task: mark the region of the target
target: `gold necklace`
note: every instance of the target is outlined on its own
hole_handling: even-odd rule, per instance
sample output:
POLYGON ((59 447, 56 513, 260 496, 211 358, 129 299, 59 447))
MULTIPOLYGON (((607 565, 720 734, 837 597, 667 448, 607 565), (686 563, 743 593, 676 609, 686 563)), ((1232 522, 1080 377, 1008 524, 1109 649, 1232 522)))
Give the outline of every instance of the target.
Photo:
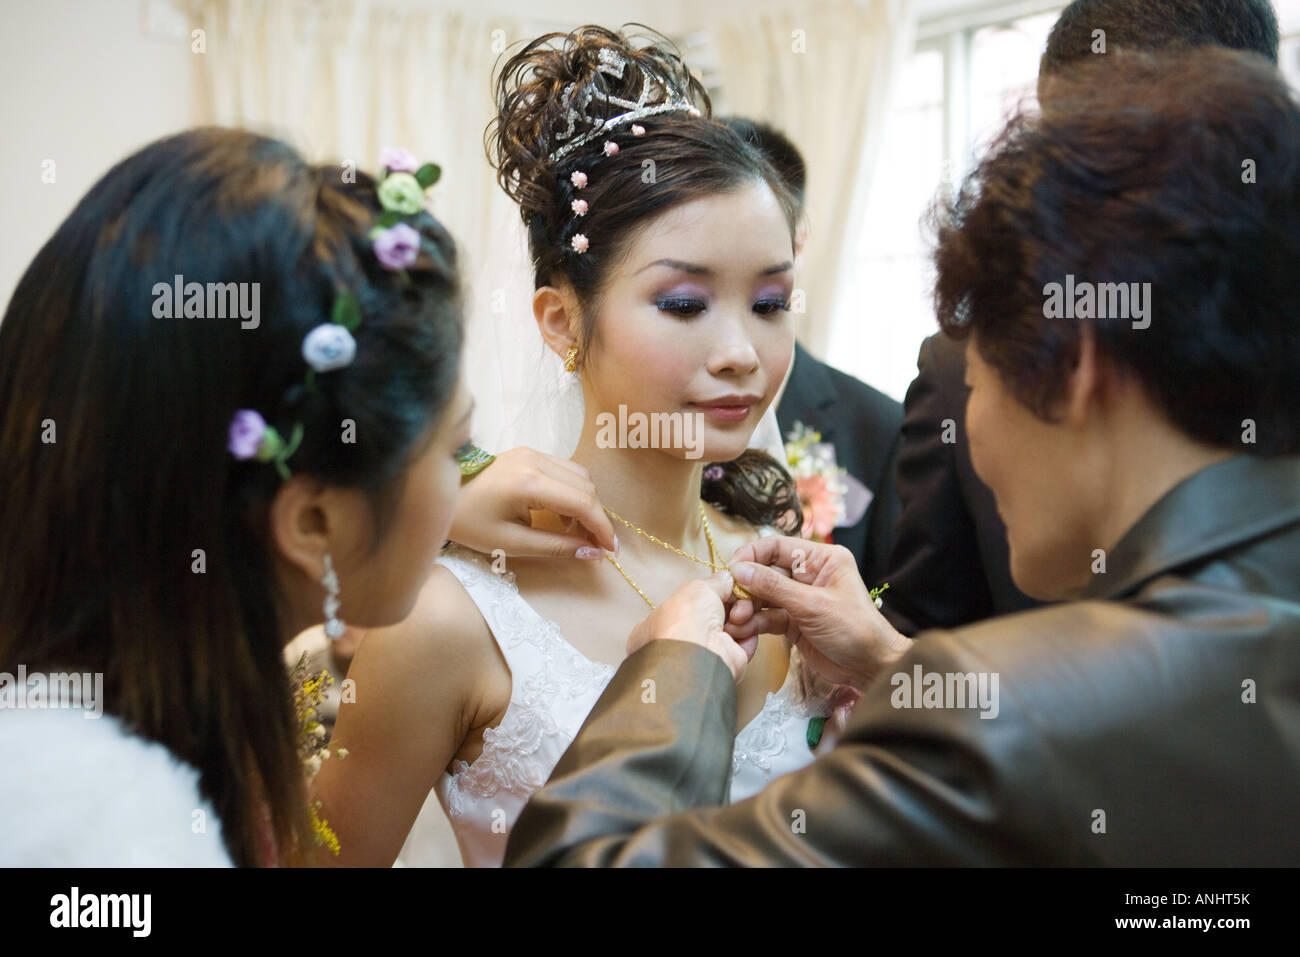
MULTIPOLYGON (((723 566, 719 565, 717 553, 704 509, 704 505, 701 500, 698 507, 710 553, 710 560, 707 561, 677 548, 645 531, 606 507, 605 512, 638 534, 684 558, 709 567, 716 573, 723 566)), ((606 552, 607 559, 611 562, 621 575, 646 603, 653 610, 655 605, 644 592, 631 578, 612 554, 606 552)))

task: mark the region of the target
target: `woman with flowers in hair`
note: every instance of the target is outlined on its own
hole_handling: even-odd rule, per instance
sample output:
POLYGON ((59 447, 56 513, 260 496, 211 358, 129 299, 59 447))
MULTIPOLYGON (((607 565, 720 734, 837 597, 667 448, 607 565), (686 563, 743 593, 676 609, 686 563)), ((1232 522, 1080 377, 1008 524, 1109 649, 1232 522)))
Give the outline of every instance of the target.
POLYGON ((311 860, 322 832, 307 803, 298 729, 282 649, 295 635, 320 621, 336 637, 346 621, 378 628, 408 615, 452 519, 460 477, 455 454, 468 438, 469 396, 459 381, 461 318, 453 241, 422 205, 436 170, 396 161, 379 183, 363 173, 346 182, 341 166, 311 166, 286 144, 241 130, 198 129, 162 139, 120 162, 91 189, 26 269, 0 329, 0 675, 85 673, 102 677, 102 698, 0 713, 0 808, 0 865, 260 865, 311 860), (206 313, 203 288, 251 283, 262 314, 251 324, 206 313), (185 314, 161 318, 153 307, 183 277, 185 314))

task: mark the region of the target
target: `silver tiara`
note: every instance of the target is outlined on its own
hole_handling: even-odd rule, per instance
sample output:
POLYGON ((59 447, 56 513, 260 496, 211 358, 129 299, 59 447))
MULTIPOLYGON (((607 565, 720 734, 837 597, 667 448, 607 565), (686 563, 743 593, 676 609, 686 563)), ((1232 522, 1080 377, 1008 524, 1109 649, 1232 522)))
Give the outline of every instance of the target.
MULTIPOLYGON (((569 140, 580 126, 586 129, 550 155, 548 162, 553 163, 586 143, 607 133, 616 127, 646 117, 667 112, 682 111, 698 117, 700 112, 683 93, 655 80, 638 64, 633 64, 643 78, 640 92, 635 102, 598 91, 591 83, 578 91, 572 82, 564 88, 562 96, 566 129, 554 136, 557 141, 569 140), (593 101, 623 108, 626 112, 605 119, 587 112, 593 101)), ((598 71, 617 78, 623 78, 627 63, 623 56, 611 48, 602 48, 599 52, 598 71)))

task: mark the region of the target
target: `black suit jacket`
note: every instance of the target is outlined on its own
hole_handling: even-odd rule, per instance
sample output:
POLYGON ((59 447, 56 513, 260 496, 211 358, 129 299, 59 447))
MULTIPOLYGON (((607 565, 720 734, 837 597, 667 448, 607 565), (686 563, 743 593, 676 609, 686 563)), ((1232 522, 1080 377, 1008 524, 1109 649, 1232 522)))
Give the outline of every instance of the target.
POLYGON ((792 373, 777 409, 777 421, 785 441, 798 421, 811 428, 835 446, 837 463, 874 493, 867 510, 857 524, 833 530, 832 540, 853 552, 863 580, 873 586, 885 573, 893 543, 893 530, 901 508, 894 481, 895 462, 904 412, 899 402, 845 373, 821 362, 796 343, 792 373))
POLYGON ((897 489, 903 505, 885 578, 891 583, 884 600, 883 612, 898 631, 911 636, 929 628, 952 628, 994 616, 1036 607, 1039 603, 1023 594, 1011 580, 1006 529, 998 514, 992 492, 974 473, 965 428, 965 412, 969 389, 965 384, 965 344, 940 333, 925 340, 918 354, 918 374, 907 391, 897 467, 897 489))
POLYGON ((1300 831, 1294 820, 1300 789, 1300 456, 1264 459, 1243 455, 1203 470, 1165 494, 1110 551, 1107 573, 1096 575, 1082 601, 1052 605, 949 632, 928 632, 895 667, 866 689, 838 746, 803 770, 780 777, 747 801, 725 807, 736 721, 735 684, 721 658, 699 646, 669 639, 653 642, 625 660, 546 784, 527 805, 508 839, 507 863, 518 865, 1300 865, 1300 831), (896 707, 894 675, 913 674, 999 676, 997 716, 969 707, 896 707), (655 679, 656 702, 642 702, 642 681, 655 679))

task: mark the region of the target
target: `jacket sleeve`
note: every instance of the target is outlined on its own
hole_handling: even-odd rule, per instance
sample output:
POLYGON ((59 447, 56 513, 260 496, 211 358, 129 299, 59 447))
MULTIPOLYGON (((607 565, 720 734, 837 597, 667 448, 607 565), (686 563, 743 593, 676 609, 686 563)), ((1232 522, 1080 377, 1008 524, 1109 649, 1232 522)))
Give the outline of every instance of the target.
MULTIPOLYGON (((777 779, 756 796, 735 805, 719 806, 727 794, 735 708, 733 679, 719 658, 704 648, 676 641, 656 641, 624 662, 545 787, 532 798, 512 831, 505 861, 512 866, 661 866, 950 865, 1043 863, 1043 830, 1056 831, 1051 801, 1026 802, 1026 780, 1045 780, 1045 757, 1004 693, 995 720, 980 719, 978 710, 898 708, 891 704, 891 679, 883 676, 864 695, 839 746, 804 769, 777 779), (644 704, 642 688, 647 678, 656 681, 657 704, 644 704), (1008 788, 1006 768, 1015 768, 1021 787, 1008 788)), ((911 673, 916 664, 928 671, 969 671, 988 666, 943 633, 932 633, 900 662, 895 673, 911 673)))

